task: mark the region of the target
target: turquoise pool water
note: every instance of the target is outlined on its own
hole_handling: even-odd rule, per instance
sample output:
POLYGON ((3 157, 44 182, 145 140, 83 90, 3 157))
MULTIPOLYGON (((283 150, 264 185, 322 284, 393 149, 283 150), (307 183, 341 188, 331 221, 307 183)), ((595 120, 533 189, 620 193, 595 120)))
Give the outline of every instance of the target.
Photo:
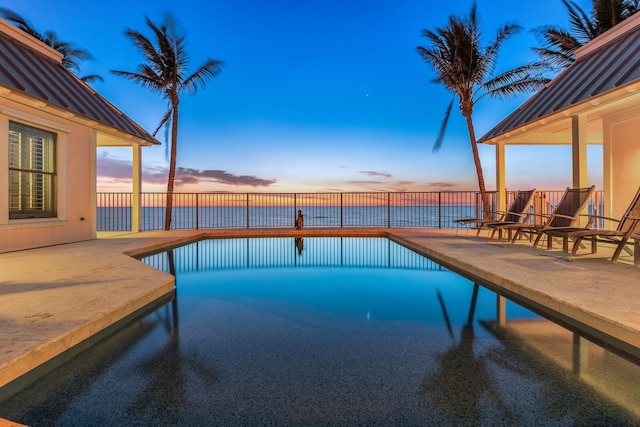
MULTIPOLYGON (((141 261, 176 274, 176 298, 110 336, 8 401, 0 402, 0 416, 29 425, 426 425, 631 425, 640 422, 633 406, 593 386, 591 378, 565 366, 563 360, 575 357, 575 349, 560 338, 564 335, 540 317, 509 301, 507 311, 513 329, 495 332, 496 295, 387 239, 328 238, 207 240, 147 257, 141 261), (531 333, 542 325, 555 332, 528 336, 514 335, 516 330, 531 333)), ((637 368, 608 354, 617 372, 623 366, 632 385, 622 380, 612 387, 622 391, 637 384, 637 368)))

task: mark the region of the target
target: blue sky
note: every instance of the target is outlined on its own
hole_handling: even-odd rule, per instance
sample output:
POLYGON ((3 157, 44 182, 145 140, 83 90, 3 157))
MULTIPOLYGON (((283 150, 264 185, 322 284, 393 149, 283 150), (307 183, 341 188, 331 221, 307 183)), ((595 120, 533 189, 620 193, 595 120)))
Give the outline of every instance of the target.
MULTIPOLYGON (((92 87, 149 131, 154 131, 166 108, 164 100, 128 80, 111 74, 110 69, 133 71, 142 58, 123 33, 129 27, 150 35, 144 20, 145 16, 158 23, 166 12, 173 14, 185 33, 192 71, 209 57, 225 61, 224 71, 193 96, 184 95, 181 102, 178 153, 179 176, 176 191, 270 192, 475 190, 477 183, 465 124, 458 110, 454 109, 442 150, 432 154, 432 146, 451 95, 432 81, 434 73, 416 53, 416 46, 427 43, 420 31, 444 26, 449 16, 467 14, 472 1, 437 3, 426 0, 307 0, 240 0, 188 1, 183 8, 176 1, 112 1, 99 4, 83 1, 5 0, 2 5, 24 16, 38 31, 54 30, 62 40, 70 41, 91 52, 95 59, 83 62, 80 75, 99 74, 105 79, 92 87)), ((478 8, 487 41, 492 40, 498 27, 508 22, 520 24, 524 30, 504 44, 498 67, 499 72, 537 58, 529 48, 539 44, 530 29, 547 24, 566 26, 568 16, 560 0, 541 0, 534 3, 518 0, 478 0, 478 8)), ((529 187, 560 189, 571 184, 569 147, 507 147, 507 187, 513 189, 529 187)), ((131 152, 127 149, 101 149, 98 153, 99 190, 130 190, 131 152)), ((143 191, 162 191, 166 187, 167 154, 164 146, 143 149, 143 191)), ((482 135, 524 101, 526 96, 508 101, 485 99, 478 104, 474 115, 477 136, 482 135)), ((493 146, 479 147, 489 189, 494 187, 495 174, 493 146)), ((602 150, 590 147, 589 160, 597 164, 602 150)), ((590 10, 590 0, 578 0, 583 9, 590 10)), ((592 176, 598 186, 602 178, 592 176)), ((157 138, 165 141, 162 130, 157 138)))

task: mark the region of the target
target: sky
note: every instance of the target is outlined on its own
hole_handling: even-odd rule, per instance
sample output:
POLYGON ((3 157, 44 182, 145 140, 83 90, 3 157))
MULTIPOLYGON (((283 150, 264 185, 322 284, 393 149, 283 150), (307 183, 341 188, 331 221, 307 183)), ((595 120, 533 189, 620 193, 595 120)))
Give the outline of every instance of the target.
MULTIPOLYGON (((466 124, 455 103, 443 145, 437 153, 431 151, 451 94, 434 82, 434 70, 416 53, 416 46, 428 44, 421 31, 445 26, 450 15, 467 15, 472 1, 436 2, 432 0, 193 0, 183 3, 172 0, 112 0, 98 3, 76 0, 3 0, 3 6, 24 16, 38 31, 54 30, 59 38, 89 51, 94 58, 81 64, 80 76, 98 74, 105 80, 91 86, 149 132, 155 131, 166 110, 166 100, 129 80, 113 74, 109 70, 134 71, 144 58, 123 33, 129 27, 152 37, 144 18, 160 23, 167 12, 173 15, 185 37, 191 72, 210 58, 225 62, 221 73, 195 94, 181 97, 176 186, 176 192, 256 192, 453 191, 478 189, 466 124)), ((542 25, 567 26, 568 16, 561 0, 540 0, 534 3, 522 0, 477 0, 485 45, 494 39, 498 27, 511 22, 524 28, 502 46, 496 72, 502 72, 537 58, 530 48, 541 45, 531 30, 542 25)), ((569 146, 506 147, 507 188, 562 189, 571 185, 571 155, 569 146)), ((102 148, 98 150, 98 191, 131 191, 131 148, 102 148)), ((157 136, 163 145, 142 149, 143 192, 165 192, 168 164, 167 139, 162 129, 157 136)), ((486 98, 477 103, 473 118, 477 136, 483 135, 532 95, 528 94, 508 101, 486 98)), ((488 189, 495 189, 495 148, 481 143, 479 149, 488 189)), ((600 147, 589 147, 590 170, 600 171, 602 152, 600 147)), ((602 177, 590 174, 590 184, 601 186, 602 177)), ((591 0, 576 0, 584 10, 590 10, 591 0)))

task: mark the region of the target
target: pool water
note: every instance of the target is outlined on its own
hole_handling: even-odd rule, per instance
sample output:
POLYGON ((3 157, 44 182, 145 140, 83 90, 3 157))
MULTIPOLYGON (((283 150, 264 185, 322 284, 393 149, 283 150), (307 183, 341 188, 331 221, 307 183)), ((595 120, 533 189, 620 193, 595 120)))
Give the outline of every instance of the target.
MULTIPOLYGON (((495 333, 496 295, 387 239, 307 238, 302 241, 291 239, 241 239, 207 240, 148 257, 142 261, 175 273, 177 292, 173 300, 92 347, 67 364, 0 405, 0 416, 32 426, 47 425, 508 425, 632 425, 640 421, 633 407, 595 389, 587 378, 534 348, 546 347, 572 358, 572 349, 557 337, 563 334, 500 337, 495 333)), ((506 312, 515 325, 525 325, 524 334, 534 332, 532 325, 550 323, 510 301, 506 312)), ((605 357, 638 377, 637 368, 610 355, 605 357)))

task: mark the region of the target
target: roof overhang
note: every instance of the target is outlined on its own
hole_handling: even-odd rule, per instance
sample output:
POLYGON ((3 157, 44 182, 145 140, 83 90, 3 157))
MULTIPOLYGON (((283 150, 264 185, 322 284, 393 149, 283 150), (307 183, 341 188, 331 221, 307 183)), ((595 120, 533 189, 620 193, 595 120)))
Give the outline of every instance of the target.
MULTIPOLYGON (((623 86, 558 111, 517 127, 499 135, 479 141, 486 144, 533 145, 542 145, 549 144, 554 145, 571 144, 572 138, 572 124, 571 117, 586 115, 587 131, 587 144, 602 144, 603 137, 602 130, 602 121, 604 117, 620 113, 631 109, 640 107, 640 81, 635 81, 623 86)), ((526 108, 526 103, 521 108, 526 108)))
POLYGON ((146 146, 160 145, 161 144, 158 140, 151 141, 128 133, 92 119, 83 116, 37 98, 32 97, 20 91, 13 90, 5 86, 0 85, 0 98, 5 98, 23 105, 40 110, 60 118, 74 122, 91 128, 97 130, 97 146, 131 146, 135 145, 146 146))
POLYGON ((492 144, 567 144, 571 143, 574 118, 579 118, 582 124, 586 123, 586 138, 588 143, 595 144, 602 143, 603 118, 626 111, 637 110, 640 106, 640 14, 636 14, 588 43, 576 53, 576 61, 564 70, 544 87, 508 116, 479 139, 478 142, 492 144))

